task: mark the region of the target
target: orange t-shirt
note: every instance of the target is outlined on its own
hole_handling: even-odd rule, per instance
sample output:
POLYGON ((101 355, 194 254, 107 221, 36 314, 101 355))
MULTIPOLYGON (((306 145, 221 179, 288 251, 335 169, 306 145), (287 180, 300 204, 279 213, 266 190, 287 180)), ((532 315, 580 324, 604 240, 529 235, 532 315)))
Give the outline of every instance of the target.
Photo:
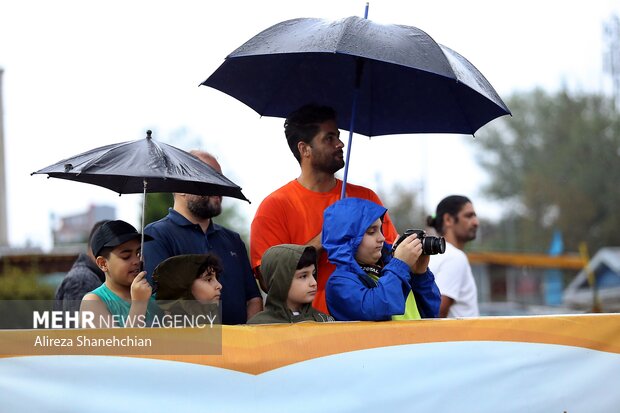
MULTIPOLYGON (((282 244, 297 244, 304 245, 321 232, 323 223, 323 213, 326 208, 340 199, 342 181, 338 179, 336 185, 331 191, 324 193, 311 191, 305 188, 295 179, 266 197, 260 205, 251 224, 250 247, 250 259, 253 270, 260 265, 262 256, 266 250, 272 246, 282 244)), ((325 288, 327 280, 336 267, 328 261, 326 252, 322 251, 318 258, 317 277, 317 294, 312 305, 320 311, 328 313, 325 298, 325 288)), ((346 196, 366 199, 382 205, 378 196, 371 189, 347 183, 346 190, 346 196)), ((387 212, 383 221, 383 232, 387 243, 393 243, 398 235, 387 212)))

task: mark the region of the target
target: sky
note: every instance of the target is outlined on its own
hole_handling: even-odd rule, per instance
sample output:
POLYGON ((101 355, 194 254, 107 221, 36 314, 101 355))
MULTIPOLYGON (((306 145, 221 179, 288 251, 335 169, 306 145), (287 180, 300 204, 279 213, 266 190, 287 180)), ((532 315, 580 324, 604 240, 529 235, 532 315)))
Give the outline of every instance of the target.
MULTIPOLYGON (((221 91, 198 85, 217 69, 227 55, 251 37, 280 21, 301 17, 336 19, 354 15, 363 17, 365 2, 354 0, 274 1, 196 1, 124 0, 90 1, 0 0, 0 67, 4 69, 3 81, 6 191, 10 245, 51 247, 50 227, 61 216, 84 212, 90 204, 115 205, 118 217, 139 226, 141 195, 122 195, 91 185, 52 179, 30 173, 65 158, 99 146, 144 138, 146 129, 153 129, 153 138, 186 149, 205 149, 217 155, 225 175, 242 187, 251 204, 227 198, 224 203, 236 203, 249 223, 263 197, 298 176, 299 168, 284 140, 282 119, 263 117, 221 91)), ((480 70, 504 100, 514 93, 540 88, 552 92, 564 87, 577 92, 611 93, 610 81, 603 73, 603 24, 620 11, 620 1, 532 1, 504 2, 488 0, 451 1, 371 0, 368 17, 376 22, 417 26, 439 42, 459 52, 480 70)), ((445 196, 456 193, 470 196, 480 216, 496 219, 502 215, 502 206, 484 196, 482 189, 490 177, 476 163, 474 137, 465 135, 403 135, 374 137, 354 136, 348 181, 376 189, 397 183, 415 188, 429 211, 445 196)))

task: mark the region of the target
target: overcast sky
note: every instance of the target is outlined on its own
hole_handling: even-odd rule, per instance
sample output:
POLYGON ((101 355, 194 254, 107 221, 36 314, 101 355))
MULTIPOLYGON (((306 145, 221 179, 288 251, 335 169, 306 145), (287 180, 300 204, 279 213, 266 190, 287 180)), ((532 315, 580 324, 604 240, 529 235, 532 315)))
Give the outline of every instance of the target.
MULTIPOLYGON (((227 176, 241 186, 252 205, 228 198, 225 202, 237 203, 250 220, 263 197, 298 175, 298 167, 283 138, 282 119, 260 118, 253 110, 221 92, 197 85, 209 76, 232 50, 260 31, 283 20, 300 17, 340 18, 364 13, 364 0, 265 1, 88 1, 0 0, 0 65, 4 70, 5 175, 7 190, 10 243, 15 246, 30 244, 50 248, 50 217, 82 212, 92 203, 118 206, 117 217, 138 225, 140 195, 122 195, 95 186, 29 175, 34 171, 65 158, 102 145, 144 138, 146 128, 154 130, 154 138, 186 149, 201 148, 216 153, 227 176)), ((461 53, 480 70, 505 100, 512 93, 541 87, 553 92, 563 86, 575 91, 610 92, 610 84, 602 72, 602 24, 620 10, 620 2, 608 0, 576 1, 451 1, 375 0, 370 3, 369 18, 378 22, 411 25, 424 30, 437 41, 461 53)), ((424 189, 423 200, 429 209, 445 196, 455 192, 471 196, 481 216, 498 217, 502 209, 482 196, 480 189, 489 178, 475 163, 470 135, 404 135, 354 139, 349 181, 376 188, 396 182, 424 189)))

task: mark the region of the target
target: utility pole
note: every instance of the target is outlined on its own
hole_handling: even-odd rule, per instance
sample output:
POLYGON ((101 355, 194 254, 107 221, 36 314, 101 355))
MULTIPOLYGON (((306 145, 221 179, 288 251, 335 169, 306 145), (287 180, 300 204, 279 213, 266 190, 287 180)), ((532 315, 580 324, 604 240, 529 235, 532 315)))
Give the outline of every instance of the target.
POLYGON ((2 86, 3 78, 3 69, 0 67, 0 248, 8 247, 8 231, 7 218, 6 177, 4 149, 4 129, 3 92, 2 86))
POLYGON ((615 107, 620 107, 620 19, 617 15, 613 15, 608 22, 603 25, 603 29, 605 48, 603 59, 604 59, 604 71, 610 75, 612 84, 612 94, 615 107))

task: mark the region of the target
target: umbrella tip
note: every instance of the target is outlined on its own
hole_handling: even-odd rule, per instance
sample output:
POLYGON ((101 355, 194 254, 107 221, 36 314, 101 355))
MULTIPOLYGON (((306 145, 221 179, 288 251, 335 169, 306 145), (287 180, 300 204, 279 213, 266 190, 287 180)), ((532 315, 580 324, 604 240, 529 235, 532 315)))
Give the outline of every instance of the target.
POLYGON ((146 133, 147 137, 146 135, 146 139, 150 139, 152 138, 151 134, 152 136, 152 132, 151 130, 147 130, 146 133))

